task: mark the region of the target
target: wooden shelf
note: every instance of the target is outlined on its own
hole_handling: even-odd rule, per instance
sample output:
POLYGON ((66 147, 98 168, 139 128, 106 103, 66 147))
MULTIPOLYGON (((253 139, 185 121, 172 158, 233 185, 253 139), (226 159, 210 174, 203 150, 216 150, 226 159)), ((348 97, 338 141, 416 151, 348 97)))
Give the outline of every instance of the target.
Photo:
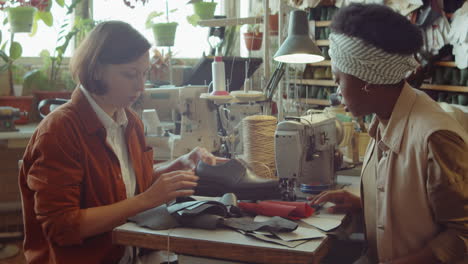
POLYGON ((304 104, 317 105, 327 106, 331 104, 330 103, 329 100, 323 99, 305 98, 299 98, 299 102, 304 104))
POLYGON ((451 61, 439 61, 434 64, 438 66, 449 67, 456 67, 456 66, 455 62, 451 61))
POLYGON ((314 66, 331 66, 331 61, 329 60, 325 60, 323 61, 322 61, 314 63, 310 63, 307 65, 314 66))
POLYGON ((263 23, 263 16, 259 16, 255 17, 237 18, 218 19, 202 20, 198 21, 198 25, 206 27, 215 27, 232 26, 236 25, 253 24, 259 24, 263 23))
POLYGON ((453 92, 461 92, 468 93, 468 86, 461 86, 443 85, 424 84, 421 87, 421 89, 432 90, 442 91, 453 92))
POLYGON ((319 46, 329 46, 329 40, 316 40, 315 43, 319 46))
POLYGON ((291 80, 291 83, 307 85, 312 85, 325 86, 329 86, 334 87, 338 85, 332 80, 325 80, 307 79, 295 79, 291 80))
POLYGON ((326 21, 316 21, 315 24, 316 27, 326 27, 330 26, 331 22, 332 21, 328 21, 328 20, 326 21))

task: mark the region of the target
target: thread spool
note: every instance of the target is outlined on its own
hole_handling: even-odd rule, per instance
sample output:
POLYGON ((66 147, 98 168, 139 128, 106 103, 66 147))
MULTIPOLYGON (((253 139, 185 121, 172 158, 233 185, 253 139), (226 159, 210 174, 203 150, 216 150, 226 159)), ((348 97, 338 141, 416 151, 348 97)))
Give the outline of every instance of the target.
POLYGON ((253 115, 255 116, 250 116, 243 119, 243 138, 244 156, 245 160, 253 170, 257 176, 265 178, 276 178, 275 174, 276 171, 274 145, 274 137, 277 123, 277 119, 273 116, 261 115, 253 115))
POLYGON ((217 56, 213 59, 215 60, 212 62, 212 73, 213 87, 213 91, 210 95, 229 95, 229 94, 226 90, 225 70, 225 66, 221 56, 217 56))

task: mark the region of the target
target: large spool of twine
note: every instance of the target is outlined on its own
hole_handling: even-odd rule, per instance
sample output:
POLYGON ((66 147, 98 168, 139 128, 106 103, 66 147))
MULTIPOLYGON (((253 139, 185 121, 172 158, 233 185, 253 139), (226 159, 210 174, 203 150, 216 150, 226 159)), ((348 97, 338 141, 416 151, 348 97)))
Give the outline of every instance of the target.
POLYGON ((276 168, 275 163, 274 136, 278 119, 272 116, 262 115, 253 115, 255 116, 250 116, 243 119, 243 140, 244 156, 245 160, 250 166, 256 174, 257 176, 265 178, 276 178, 275 174, 276 168))

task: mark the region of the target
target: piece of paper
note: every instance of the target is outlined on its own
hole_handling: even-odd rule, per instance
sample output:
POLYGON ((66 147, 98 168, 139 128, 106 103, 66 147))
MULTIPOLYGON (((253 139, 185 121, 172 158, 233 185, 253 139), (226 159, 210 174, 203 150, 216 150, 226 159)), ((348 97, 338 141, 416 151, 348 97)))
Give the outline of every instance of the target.
POLYGON ((325 237, 326 235, 323 233, 314 228, 301 227, 299 226, 295 231, 291 232, 275 232, 274 234, 280 238, 285 241, 308 240, 312 239, 325 237))
POLYGON ((235 230, 238 231, 238 232, 251 237, 256 238, 263 241, 277 244, 292 248, 296 247, 302 244, 307 242, 309 240, 284 241, 278 238, 273 238, 272 234, 268 236, 266 235, 258 234, 251 232, 247 232, 240 230, 235 230))
POLYGON ((255 215, 254 222, 264 222, 269 220, 270 219, 272 218, 269 216, 257 215, 256 217, 255 215))
POLYGON ((321 230, 325 231, 329 231, 338 227, 342 222, 346 215, 344 214, 332 214, 327 212, 327 209, 335 205, 333 204, 335 203, 328 202, 323 205, 323 206, 320 211, 310 217, 302 219, 300 219, 302 222, 320 229, 321 230))
POLYGON ((336 228, 341 224, 341 220, 334 219, 330 218, 325 218, 316 216, 312 216, 310 217, 305 219, 301 219, 302 222, 320 229, 324 231, 329 231, 336 228))

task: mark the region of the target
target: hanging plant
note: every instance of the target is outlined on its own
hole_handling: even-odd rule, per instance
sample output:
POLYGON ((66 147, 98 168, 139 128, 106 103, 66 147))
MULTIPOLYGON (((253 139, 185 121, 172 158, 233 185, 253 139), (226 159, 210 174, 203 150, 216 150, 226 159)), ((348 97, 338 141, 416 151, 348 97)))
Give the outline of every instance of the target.
POLYGON ((131 8, 135 8, 135 5, 139 2, 141 2, 143 6, 144 5, 150 0, 123 0, 124 4, 129 7, 131 8))
POLYGON ((147 29, 152 29, 155 41, 156 46, 173 46, 175 38, 176 31, 178 24, 177 22, 171 22, 170 17, 169 19, 169 14, 173 13, 177 11, 176 9, 169 10, 169 5, 167 0, 166 1, 166 12, 160 12, 154 11, 149 14, 146 20, 145 24, 147 29), (161 17, 165 14, 165 19, 161 17))

